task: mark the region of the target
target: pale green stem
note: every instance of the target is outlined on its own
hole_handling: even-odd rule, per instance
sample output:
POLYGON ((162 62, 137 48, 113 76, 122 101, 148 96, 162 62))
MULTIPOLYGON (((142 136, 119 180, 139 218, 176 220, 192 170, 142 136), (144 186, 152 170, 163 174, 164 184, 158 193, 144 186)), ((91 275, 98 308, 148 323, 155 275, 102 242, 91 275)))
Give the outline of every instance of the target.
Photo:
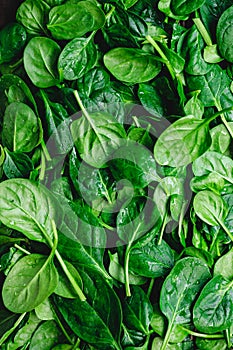
POLYGON ((170 73, 173 80, 177 79, 176 78, 176 76, 171 64, 164 53, 163 52, 159 46, 153 38, 149 35, 147 35, 146 38, 147 40, 155 49, 164 61, 170 73))
POLYGON ((205 42, 207 46, 211 46, 212 45, 212 41, 210 36, 205 27, 200 18, 194 18, 193 21, 195 24, 202 37, 205 42))
POLYGON ((16 248, 21 251, 25 254, 27 255, 31 254, 31 253, 17 244, 14 244, 15 248, 16 248))
POLYGON ((42 150, 47 161, 51 161, 52 160, 45 144, 44 140, 42 140, 41 143, 42 150))
POLYGON ((179 324, 179 328, 183 329, 183 330, 189 334, 194 336, 196 337, 210 339, 222 339, 225 337, 221 334, 212 334, 214 335, 200 333, 190 330, 180 325, 179 324))

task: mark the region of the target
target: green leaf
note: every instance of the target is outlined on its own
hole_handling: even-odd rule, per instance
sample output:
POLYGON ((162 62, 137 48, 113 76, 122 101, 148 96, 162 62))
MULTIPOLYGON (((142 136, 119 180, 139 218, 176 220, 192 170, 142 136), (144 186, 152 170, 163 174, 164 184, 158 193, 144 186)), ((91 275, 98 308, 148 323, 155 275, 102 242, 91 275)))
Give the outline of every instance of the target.
POLYGON ((94 67, 97 59, 97 51, 91 36, 88 38, 76 38, 71 41, 65 46, 60 55, 58 61, 58 68, 62 76, 67 80, 75 80, 80 78, 87 73, 90 69, 94 67))
MULTIPOLYGON (((215 151, 224 154, 227 150, 230 145, 231 141, 231 137, 228 131, 225 126, 226 125, 220 124, 210 130, 212 141, 211 145, 209 149, 211 151, 215 151)), ((233 129, 233 123, 228 123, 229 127, 233 129)))
POLYGON ((5 152, 6 156, 5 161, 3 165, 3 170, 5 174, 8 179, 20 177, 21 178, 29 176, 29 174, 33 169, 33 164, 30 158, 25 154, 21 152, 11 152, 5 148, 5 152))
POLYGON ((39 254, 30 254, 19 260, 12 268, 7 276, 2 289, 2 295, 4 304, 11 312, 20 313, 31 311, 53 293, 58 283, 58 275, 54 265, 50 258, 39 254))
POLYGON ((225 219, 227 215, 228 211, 227 205, 224 201, 221 196, 218 195, 213 192, 206 190, 204 190, 199 192, 195 195, 193 205, 194 205, 194 209, 197 215, 205 222, 210 225, 215 226, 221 224, 225 219))
POLYGON ((72 39, 83 36, 88 32, 92 31, 97 30, 102 27, 105 23, 105 16, 102 10, 98 7, 97 7, 95 2, 89 1, 84 1, 76 3, 65 3, 64 5, 56 6, 51 9, 49 13, 49 22, 47 25, 47 27, 50 31, 55 39, 66 39, 64 40, 72 39))
POLYGON ((25 30, 24 27, 17 23, 10 23, 2 29, 1 28, 0 35, 0 63, 10 62, 12 60, 18 57, 24 47, 26 43, 27 35, 25 30))
POLYGON ((165 280, 162 287, 160 295, 160 309, 167 318, 169 323, 163 344, 161 349, 165 349, 169 341, 171 335, 172 329, 175 324, 186 324, 191 322, 192 308, 193 303, 199 292, 205 284, 210 278, 210 273, 206 264, 198 258, 189 258, 184 258, 178 261, 165 280))
POLYGON ((200 176, 207 175, 212 173, 220 176, 225 180, 233 184, 233 160, 229 157, 225 156, 220 153, 213 151, 208 151, 194 161, 192 166, 193 172, 195 176, 200 176))
POLYGON ((211 334, 222 331, 232 326, 233 312, 233 291, 232 282, 227 281, 221 276, 216 276, 208 282, 203 289, 194 306, 193 314, 195 327, 201 332, 203 332, 211 334))
POLYGON ((226 280, 233 280, 233 251, 231 250, 226 254, 220 257, 215 264, 214 269, 214 276, 220 275, 226 280))
POLYGON ((202 120, 193 116, 188 116, 177 120, 172 124, 161 134, 156 143, 154 148, 154 152, 155 158, 158 163, 162 165, 167 165, 173 167, 178 167, 187 165, 192 162, 202 154, 206 151, 210 143, 209 127, 209 123, 207 119, 202 120))
POLYGON ((47 2, 36 0, 26 0, 21 3, 17 10, 16 17, 17 21, 23 25, 26 29, 28 33, 35 35, 44 35, 46 32, 46 25, 49 8, 48 4, 45 3, 47 2))
POLYGON ((172 268, 174 264, 174 254, 169 245, 163 240, 159 246, 154 239, 149 242, 144 243, 139 241, 132 249, 130 254, 129 269, 133 272, 141 276, 145 276, 151 278, 155 278, 167 275, 172 268))
POLYGON ((132 289, 132 295, 128 298, 127 298, 123 304, 123 311, 124 323, 128 329, 132 329, 140 331, 146 335, 150 334, 149 333, 149 327, 152 319, 153 309, 149 299, 145 293, 140 287, 134 286, 132 289))
POLYGON ((233 31, 233 6, 231 6, 223 12, 218 22, 217 27, 217 32, 216 32, 218 47, 221 54, 227 61, 232 62, 233 62, 233 52, 231 44, 231 39, 233 31))
MULTIPOLYGON (((109 251, 110 260, 109 269, 109 273, 113 278, 122 283, 125 283, 125 272, 123 267, 120 263, 119 261, 118 254, 116 253, 112 255, 111 254, 109 251)), ((147 280, 145 277, 139 276, 133 273, 129 273, 129 280, 130 284, 134 285, 138 285, 145 284, 147 280)))
POLYGON ((14 337, 12 341, 8 344, 9 350, 16 350, 23 346, 29 342, 33 334, 41 321, 41 320, 37 318, 34 312, 30 312, 28 321, 27 322, 22 328, 20 328, 14 337))
POLYGON ((0 219, 4 225, 19 231, 23 233, 29 239, 47 243, 46 236, 53 238, 53 234, 51 222, 52 219, 58 222, 57 217, 57 209, 59 208, 59 204, 45 187, 27 179, 10 179, 0 183, 0 219))
MULTIPOLYGON (((70 282, 65 274, 61 268, 57 270, 59 271, 58 283, 55 290, 54 289, 54 293, 65 298, 77 298, 78 296, 76 292, 70 284, 70 282)), ((82 280, 78 272, 74 266, 69 262, 68 261, 64 261, 65 264, 67 268, 72 275, 75 280, 82 290, 82 280)))
POLYGON ((140 83, 148 81, 152 79, 157 75, 158 75, 161 69, 161 64, 156 56, 150 54, 144 51, 139 49, 127 48, 120 47, 111 50, 104 55, 104 63, 107 69, 119 80, 124 82, 133 83, 140 83))
POLYGON ((57 63, 59 55, 61 50, 59 45, 51 39, 44 37, 35 37, 30 40, 25 49, 23 58, 24 62, 24 66, 27 73, 34 85, 40 88, 47 88, 59 84, 59 76, 57 67, 57 63))
POLYGON ((80 271, 84 286, 84 292, 88 300, 83 302, 78 299, 71 300, 58 297, 55 298, 59 310, 69 326, 75 334, 85 341, 93 345, 98 348, 105 349, 114 348, 120 350, 121 348, 118 343, 121 330, 122 313, 119 299, 112 288, 95 270, 89 268, 85 271, 80 271))
POLYGON ((40 144, 42 137, 42 128, 40 119, 38 118, 30 107, 23 103, 19 102, 14 102, 9 105, 6 109, 3 122, 3 130, 2 134, 4 146, 15 152, 31 152, 34 148, 40 144))
POLYGON ((132 141, 128 141, 124 146, 120 147, 112 154, 111 159, 108 163, 115 179, 118 181, 122 179, 126 179, 132 183, 135 188, 144 188, 150 183, 154 181, 159 182, 160 178, 157 173, 156 164, 155 160, 151 152, 147 148, 140 144, 132 141))
POLYGON ((125 131, 122 125, 117 122, 112 116, 106 113, 97 112, 95 113, 90 113, 88 119, 85 115, 74 121, 71 125, 71 133, 73 137, 75 145, 82 159, 89 164, 95 167, 100 167, 104 166, 111 156, 114 150, 119 148, 123 141, 126 136, 125 131))
POLYGON ((47 321, 41 324, 34 333, 30 343, 30 350, 51 350, 55 345, 60 343, 61 336, 61 332, 56 322, 51 320, 52 321, 47 321))
POLYGON ((195 11, 199 8, 204 4, 205 0, 197 0, 194 2, 191 0, 172 0, 171 3, 171 8, 173 12, 177 15, 181 16, 182 15, 186 15, 191 13, 195 11))

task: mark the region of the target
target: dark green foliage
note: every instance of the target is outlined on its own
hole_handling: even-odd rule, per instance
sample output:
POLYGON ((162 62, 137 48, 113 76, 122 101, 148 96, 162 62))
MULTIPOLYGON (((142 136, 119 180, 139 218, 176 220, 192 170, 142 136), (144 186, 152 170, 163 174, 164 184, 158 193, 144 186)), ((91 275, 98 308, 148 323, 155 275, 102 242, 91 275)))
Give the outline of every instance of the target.
POLYGON ((233 348, 233 180, 232 141, 233 133, 232 0, 25 0, 20 2, 15 20, 0 30, 0 327, 0 350, 197 350, 224 350, 233 348))

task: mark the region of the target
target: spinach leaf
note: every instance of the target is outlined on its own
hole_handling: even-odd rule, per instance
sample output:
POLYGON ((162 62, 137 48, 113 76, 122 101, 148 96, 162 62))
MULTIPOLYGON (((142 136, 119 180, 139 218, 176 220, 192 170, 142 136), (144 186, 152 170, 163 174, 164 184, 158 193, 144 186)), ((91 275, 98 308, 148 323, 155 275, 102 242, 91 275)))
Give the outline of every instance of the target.
POLYGON ((194 209, 196 213, 202 220, 208 224, 213 226, 218 225, 222 225, 220 226, 224 227, 224 221, 226 217, 228 212, 228 208, 226 203, 224 201, 221 196, 218 195, 213 192, 206 190, 199 192, 195 195, 193 205, 194 205, 194 209))
POLYGON ((30 312, 29 317, 27 322, 23 327, 19 329, 14 337, 13 341, 8 344, 9 349, 13 350, 17 350, 19 348, 23 346, 29 342, 33 334, 40 323, 41 321, 42 320, 38 319, 34 312, 30 312))
POLYGON ((104 63, 107 69, 119 80, 124 82, 133 83, 140 83, 148 81, 152 79, 159 74, 161 68, 161 64, 158 58, 144 51, 139 49, 127 48, 120 47, 111 50, 104 55, 104 63))
POLYGON ((28 177, 30 173, 33 169, 33 164, 30 158, 25 154, 21 152, 10 152, 9 150, 5 149, 5 156, 6 154, 5 160, 3 166, 3 170, 7 178, 14 178, 21 177, 19 178, 28 177))
POLYGON ((52 320, 44 322, 38 327, 38 328, 33 335, 30 344, 30 350, 39 350, 43 348, 45 350, 49 350, 55 346, 55 345, 60 343, 61 338, 61 331, 56 322, 52 320), (47 336, 49 333, 49 337, 47 336))
POLYGON ((17 23, 11 23, 6 26, 0 31, 0 63, 10 62, 12 60, 18 57, 19 55, 22 51, 26 43, 27 35, 25 30, 24 27, 17 23))
POLYGON ((163 240, 160 245, 157 244, 155 238, 149 242, 144 243, 140 240, 133 246, 130 254, 129 269, 136 274, 142 276, 150 277, 151 278, 155 278, 167 275, 172 268, 174 264, 174 254, 172 250, 168 244, 163 240))
POLYGON ((71 133, 73 137, 75 145, 82 159, 89 164, 95 167, 102 167, 109 159, 114 150, 118 148, 122 144, 122 140, 126 137, 125 131, 122 125, 121 125, 110 115, 106 113, 97 112, 97 113, 84 114, 81 118, 75 120, 71 125, 71 133))
POLYGON ((21 232, 30 239, 42 242, 47 242, 47 235, 51 238, 53 238, 53 232, 51 222, 53 218, 56 222, 57 214, 57 208, 59 208, 59 204, 52 195, 45 187, 27 179, 10 179, 0 183, 0 201, 1 205, 0 214, 0 219, 5 225, 21 232), (25 198, 29 199, 26 201, 23 199, 25 198))
POLYGON ((171 8, 174 13, 179 16, 184 15, 191 14, 189 13, 193 12, 199 8, 204 4, 205 0, 198 0, 194 2, 190 0, 182 1, 184 0, 171 0, 171 8))
POLYGON ((233 280, 233 274, 232 270, 233 260, 233 252, 231 251, 228 252, 228 253, 219 258, 215 264, 214 269, 214 276, 220 275, 226 280, 233 280))
POLYGON ((63 299, 59 297, 54 298, 58 307, 65 320, 76 335, 98 348, 105 349, 113 348, 117 349, 121 349, 119 342, 119 338, 121 329, 122 313, 119 300, 115 292, 109 284, 94 270, 89 268, 84 271, 80 272, 84 286, 84 290, 87 296, 87 301, 81 303, 78 298, 73 300, 63 299))
POLYGON ((205 284, 210 278, 210 273, 207 265, 197 258, 191 258, 187 257, 178 261, 170 273, 165 280, 162 287, 160 295, 160 309, 167 318, 169 322, 168 328, 161 349, 165 350, 169 341, 172 329, 175 324, 182 324, 189 323, 191 319, 191 308, 196 297, 199 292, 205 284))
POLYGON ((47 25, 47 27, 55 39, 63 39, 67 40, 82 36, 88 32, 92 31, 97 30, 103 26, 105 22, 105 16, 102 10, 95 4, 97 3, 88 0, 76 3, 66 3, 62 5, 56 6, 51 9, 49 13, 49 22, 47 25))
POLYGON ((42 139, 42 128, 40 119, 38 118, 30 107, 23 103, 19 102, 14 102, 9 105, 6 109, 3 122, 3 130, 2 132, 3 144, 12 151, 17 152, 31 152, 35 147, 39 145, 42 139))
POLYGON ((50 257, 49 258, 43 255, 37 254, 30 254, 19 260, 10 271, 3 285, 2 294, 4 304, 11 312, 20 313, 31 311, 53 293, 58 283, 58 275, 55 267, 50 257), (12 294, 14 297, 12 300, 12 294))
POLYGON ((216 31, 218 47, 221 54, 227 61, 232 62, 233 62, 233 52, 231 46, 231 36, 233 32, 233 6, 231 6, 223 12, 218 22, 217 27, 217 31, 216 31))
POLYGON ((149 152, 147 148, 140 145, 139 143, 127 141, 126 145, 118 148, 112 155, 112 159, 108 163, 113 174, 115 179, 118 181, 122 179, 126 179, 131 182, 135 188, 143 188, 153 181, 159 182, 160 178, 157 173, 156 164, 153 155, 149 152))
POLYGON ((26 29, 28 33, 35 35, 42 35, 46 34, 46 24, 48 16, 48 13, 50 8, 46 2, 37 0, 27 0, 23 2, 22 2, 18 9, 17 10, 16 17, 17 21, 23 25, 26 29))
POLYGON ((192 170, 193 168, 194 175, 199 176, 207 175, 211 173, 221 176, 223 179, 231 183, 233 183, 233 162, 231 158, 223 155, 220 153, 212 151, 208 151, 203 154, 203 155, 196 159, 193 163, 192 170))
POLYGON ((162 165, 168 165, 172 167, 176 167, 188 165, 190 163, 200 156, 201 154, 205 152, 210 144, 210 140, 209 127, 210 120, 206 119, 200 119, 194 116, 188 116, 177 120, 166 129, 161 135, 158 139, 156 143, 154 148, 154 152, 155 158, 158 163, 162 165))
POLYGON ((228 328, 232 325, 233 309, 232 301, 233 299, 233 293, 232 282, 227 281, 221 276, 216 276, 208 282, 203 289, 201 293, 194 306, 193 315, 194 319, 194 323, 196 327, 199 331, 209 333, 211 334, 222 331, 228 328))
POLYGON ((35 86, 42 88, 47 88, 59 84, 59 77, 57 67, 57 61, 60 54, 60 46, 56 42, 51 39, 44 37, 33 37, 29 42, 26 47, 24 51, 24 63, 25 69, 29 77, 35 86))
POLYGON ((123 305, 123 315, 124 323, 128 329, 132 329, 140 331, 148 336, 149 332, 149 328, 151 321, 153 310, 152 306, 149 299, 143 290, 137 286, 133 286, 132 293, 131 297, 126 299, 123 305))
POLYGON ((59 57, 58 62, 58 68, 64 79, 69 80, 75 80, 80 78, 92 68, 93 68, 96 62, 97 58, 97 51, 92 39, 92 35, 88 38, 76 38, 69 42, 62 51, 59 57))

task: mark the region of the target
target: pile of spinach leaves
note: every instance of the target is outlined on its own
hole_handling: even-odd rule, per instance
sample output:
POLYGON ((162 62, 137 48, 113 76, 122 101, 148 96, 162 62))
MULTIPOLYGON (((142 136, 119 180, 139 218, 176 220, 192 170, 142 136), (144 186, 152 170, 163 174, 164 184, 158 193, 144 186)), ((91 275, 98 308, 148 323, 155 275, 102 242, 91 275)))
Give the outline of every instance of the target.
POLYGON ((233 348, 233 172, 232 147, 233 125, 233 6, 230 0, 67 0, 25 0, 20 3, 14 21, 0 30, 0 285, 0 346, 2 350, 99 349, 181 350, 221 350, 233 348))

